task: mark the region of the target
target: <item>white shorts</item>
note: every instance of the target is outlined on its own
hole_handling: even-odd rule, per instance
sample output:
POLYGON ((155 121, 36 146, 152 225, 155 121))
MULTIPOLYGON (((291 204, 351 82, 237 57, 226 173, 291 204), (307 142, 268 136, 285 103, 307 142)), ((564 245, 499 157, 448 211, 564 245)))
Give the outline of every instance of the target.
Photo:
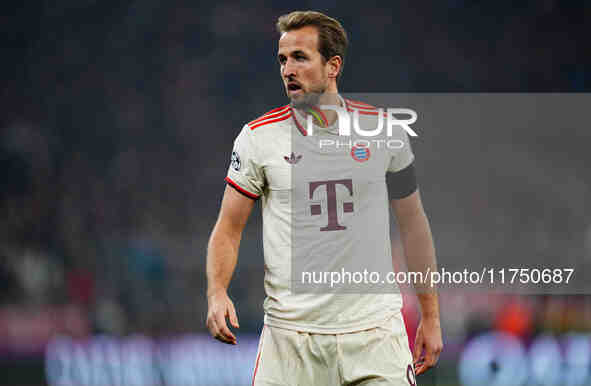
POLYGON ((265 325, 261 334, 253 377, 253 386, 286 386, 379 385, 414 386, 416 383, 407 336, 401 314, 398 314, 386 323, 378 327, 357 332, 341 334, 315 334, 274 327, 265 325))

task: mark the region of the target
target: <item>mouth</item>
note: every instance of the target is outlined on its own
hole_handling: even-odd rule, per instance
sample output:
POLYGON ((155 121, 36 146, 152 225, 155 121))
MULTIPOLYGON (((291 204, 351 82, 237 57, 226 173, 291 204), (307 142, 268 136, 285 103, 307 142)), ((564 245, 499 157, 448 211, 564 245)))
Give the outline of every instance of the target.
POLYGON ((289 82, 287 85, 288 93, 291 94, 296 94, 300 92, 302 92, 302 88, 300 84, 296 82, 289 82))

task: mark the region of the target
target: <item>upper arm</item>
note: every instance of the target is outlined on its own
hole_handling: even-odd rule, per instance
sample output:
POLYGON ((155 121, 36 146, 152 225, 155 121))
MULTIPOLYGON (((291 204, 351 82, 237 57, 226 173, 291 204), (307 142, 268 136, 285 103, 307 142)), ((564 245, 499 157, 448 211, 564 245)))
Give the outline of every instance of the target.
POLYGON ((231 157, 231 160, 225 180, 241 193, 251 199, 257 199, 262 195, 266 182, 264 173, 264 169, 259 161, 260 153, 256 145, 249 128, 246 125, 235 140, 231 157))
POLYGON ((251 213, 255 203, 255 200, 247 197, 228 185, 226 185, 219 215, 214 232, 223 232, 228 235, 239 236, 241 233, 251 213))
POLYGON ((396 128, 398 129, 393 132, 392 140, 396 140, 400 143, 400 147, 393 149, 390 162, 387 170, 388 172, 397 173, 411 165, 414 159, 414 155, 411 146, 410 140, 408 135, 405 130, 399 127, 396 128))
POLYGON ((418 187, 414 165, 414 156, 411 149, 408 135, 401 129, 396 133, 403 146, 392 151, 389 165, 386 171, 386 180, 389 198, 399 200, 410 196, 416 193, 418 187))
POLYGON ((265 183, 264 171, 257 160, 258 156, 255 144, 251 135, 249 127, 245 125, 235 140, 227 173, 225 180, 227 184, 225 189, 220 212, 211 238, 222 237, 230 237, 234 239, 239 239, 243 229, 254 206, 255 202, 262 194, 265 183))

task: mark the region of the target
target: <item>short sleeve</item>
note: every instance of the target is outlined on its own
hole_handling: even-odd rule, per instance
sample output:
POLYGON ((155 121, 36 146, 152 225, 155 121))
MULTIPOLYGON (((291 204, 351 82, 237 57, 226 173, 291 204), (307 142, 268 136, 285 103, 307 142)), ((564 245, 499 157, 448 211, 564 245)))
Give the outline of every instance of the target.
POLYGON ((405 130, 399 127, 398 130, 394 131, 394 137, 389 140, 396 141, 397 146, 394 147, 391 153, 391 157, 388 169, 386 170, 389 172, 398 172, 408 167, 412 163, 414 159, 414 155, 411 148, 410 141, 408 135, 405 130))
POLYGON ((262 194, 265 183, 264 173, 260 164, 257 159, 258 153, 253 142, 251 130, 245 125, 235 140, 230 159, 230 163, 225 181, 239 192, 248 197, 254 199, 258 199, 262 194))
POLYGON ((411 147, 408 135, 401 127, 396 136, 395 140, 397 145, 392 151, 389 166, 386 175, 386 180, 390 199, 401 199, 408 196, 417 190, 417 182, 413 163, 414 157, 411 147))

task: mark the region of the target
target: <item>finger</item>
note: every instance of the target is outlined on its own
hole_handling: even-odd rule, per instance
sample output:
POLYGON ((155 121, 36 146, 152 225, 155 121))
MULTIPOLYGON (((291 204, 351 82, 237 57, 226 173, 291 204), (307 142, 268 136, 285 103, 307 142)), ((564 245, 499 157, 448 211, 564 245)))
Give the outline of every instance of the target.
POLYGON ((232 334, 228 335, 228 333, 223 331, 223 328, 217 328, 215 333, 214 338, 224 343, 231 344, 236 344, 236 339, 232 334))
POLYGON ((223 335, 219 334, 214 338, 216 339, 223 343, 228 344, 235 345, 238 343, 234 340, 230 339, 223 335))
POLYGON ((208 316, 206 323, 206 325, 211 335, 215 337, 215 336, 217 333, 217 328, 215 324, 215 320, 212 316, 208 316))
POLYGON ((415 367, 415 374, 418 375, 424 373, 431 368, 435 366, 438 360, 439 355, 434 352, 434 351, 425 349, 426 355, 419 361, 415 367))
POLYGON ((423 350, 423 338, 422 334, 419 329, 416 336, 413 352, 413 362, 416 363, 418 362, 423 350))
POLYGON ((227 343, 236 344, 236 338, 227 326, 223 326, 219 329, 218 333, 218 337, 219 335, 220 339, 227 343))
POLYGON ((433 353, 430 347, 426 344, 425 343, 424 358, 424 364, 426 367, 430 367, 433 363, 433 353))
POLYGON ((222 342, 231 344, 234 343, 235 345, 235 339, 236 338, 232 339, 233 335, 230 333, 231 336, 227 336, 227 334, 222 331, 222 326, 225 326, 225 321, 222 317, 222 324, 220 324, 220 319, 217 314, 218 313, 213 313, 208 320, 208 327, 212 336, 216 339, 222 342))
POLYGON ((423 373, 427 370, 427 368, 423 363, 415 368, 415 375, 417 376, 423 373))
POLYGON ((419 359, 413 362, 413 365, 415 370, 420 367, 424 365, 424 357, 420 357, 419 359))
POLYGON ((440 352, 440 350, 435 347, 427 347, 426 345, 425 350, 425 362, 428 367, 432 367, 435 366, 438 360, 440 352))
POLYGON ((229 318, 231 325, 236 328, 239 328, 239 325, 237 316, 236 311, 233 304, 231 303, 230 303, 228 308, 229 318))
POLYGON ((214 316, 213 316, 209 319, 208 320, 208 328, 210 332, 210 333, 215 339, 219 334, 219 328, 218 328, 216 320, 214 316))
POLYGON ((218 334, 222 337, 229 343, 233 343, 234 344, 236 343, 236 339, 234 335, 229 329, 226 323, 225 316, 220 315, 216 320, 216 324, 218 329, 218 334))

